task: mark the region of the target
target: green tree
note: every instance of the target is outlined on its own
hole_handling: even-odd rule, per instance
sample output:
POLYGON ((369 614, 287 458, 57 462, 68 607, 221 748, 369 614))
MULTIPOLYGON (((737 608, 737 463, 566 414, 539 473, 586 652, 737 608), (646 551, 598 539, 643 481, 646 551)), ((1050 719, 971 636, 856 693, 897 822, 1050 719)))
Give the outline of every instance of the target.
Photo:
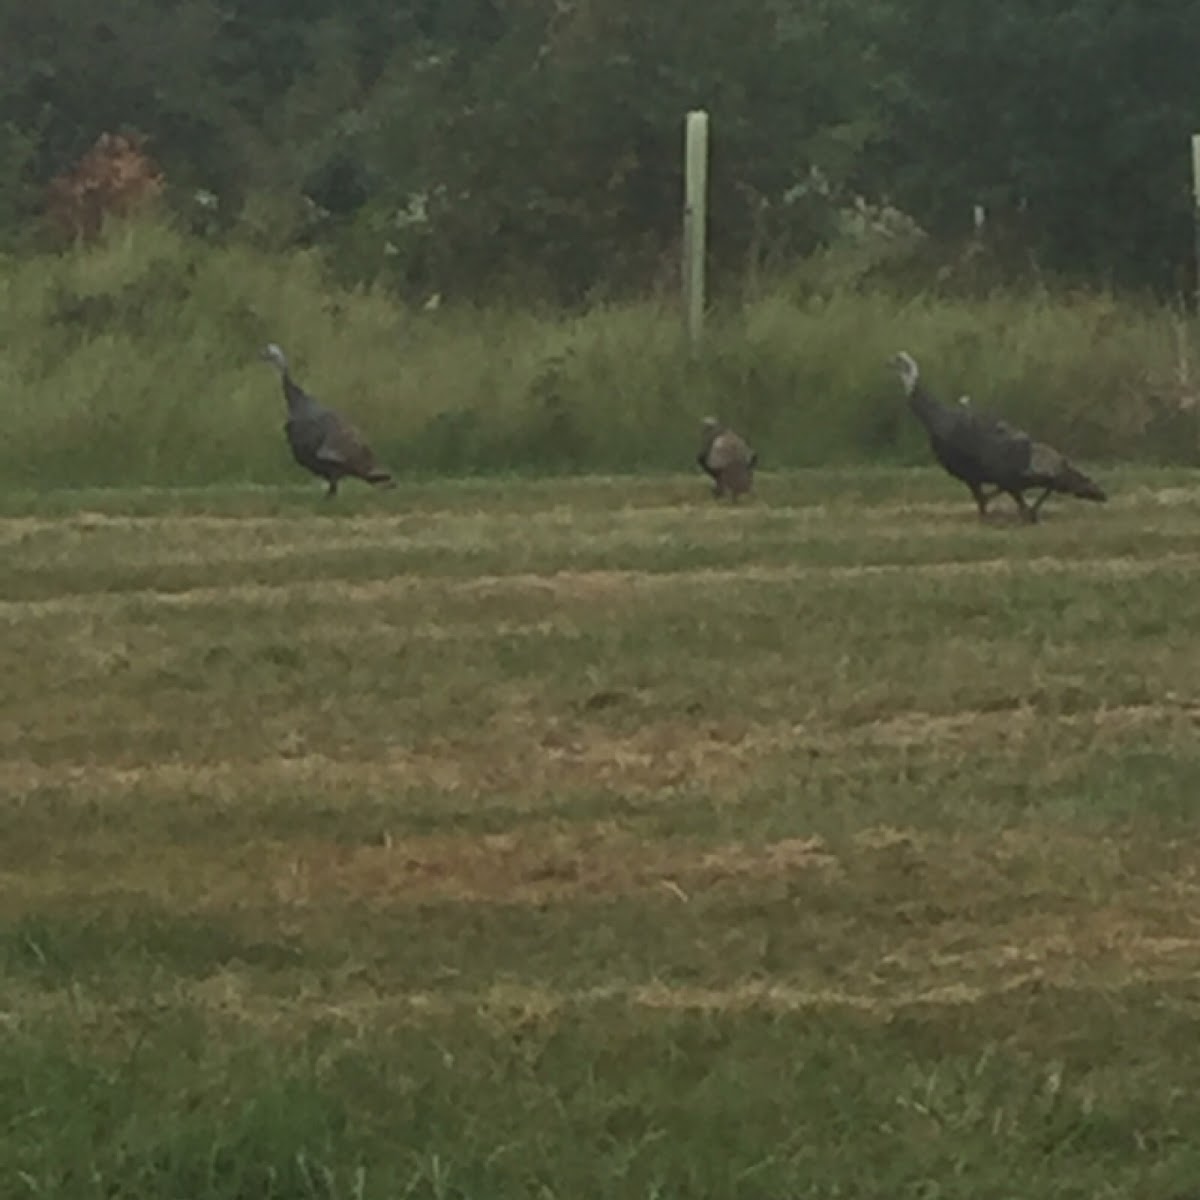
POLYGON ((1019 232, 1019 240, 1047 267, 1088 278, 1164 288, 1175 286, 1188 243, 1187 138, 1200 111, 1200 26, 1192 0, 1073 0, 1069 4, 1024 0, 990 6, 955 5, 936 0, 899 0, 878 10, 878 32, 887 68, 874 85, 889 116, 889 136, 878 143, 870 163, 871 177, 943 237, 965 229, 976 201, 1019 232))

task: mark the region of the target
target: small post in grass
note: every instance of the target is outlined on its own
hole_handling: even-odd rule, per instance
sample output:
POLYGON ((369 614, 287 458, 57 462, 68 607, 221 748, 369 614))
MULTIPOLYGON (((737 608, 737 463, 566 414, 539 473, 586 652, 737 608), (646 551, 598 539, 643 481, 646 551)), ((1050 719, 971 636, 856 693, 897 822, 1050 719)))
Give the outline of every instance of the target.
POLYGON ((682 274, 684 315, 690 353, 698 356, 703 330, 705 295, 706 209, 709 114, 702 110, 688 111, 685 124, 685 176, 683 221, 682 274))
POLYGON ((1195 294, 1198 312, 1200 312, 1200 133, 1194 133, 1191 138, 1192 173, 1193 179, 1193 222, 1195 273, 1195 294))

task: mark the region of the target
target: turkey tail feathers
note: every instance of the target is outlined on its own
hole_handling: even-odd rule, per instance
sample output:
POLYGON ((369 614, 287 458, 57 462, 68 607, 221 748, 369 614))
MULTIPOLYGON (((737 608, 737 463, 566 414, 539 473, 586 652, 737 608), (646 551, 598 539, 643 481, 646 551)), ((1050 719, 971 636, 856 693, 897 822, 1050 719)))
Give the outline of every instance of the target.
POLYGON ((1096 483, 1082 472, 1068 464, 1064 465, 1056 482, 1059 490, 1085 500, 1100 502, 1104 502, 1108 499, 1105 491, 1096 483))

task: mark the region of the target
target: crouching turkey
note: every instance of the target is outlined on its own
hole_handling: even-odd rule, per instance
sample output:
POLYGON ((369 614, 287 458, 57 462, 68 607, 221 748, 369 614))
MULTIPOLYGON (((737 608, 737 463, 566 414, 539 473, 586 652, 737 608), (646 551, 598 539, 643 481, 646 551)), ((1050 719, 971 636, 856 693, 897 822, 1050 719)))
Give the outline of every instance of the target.
POLYGON ((716 418, 710 417, 703 421, 701 443, 696 463, 714 480, 713 495, 718 499, 727 492, 734 501, 751 489, 758 456, 738 434, 722 425, 716 418))

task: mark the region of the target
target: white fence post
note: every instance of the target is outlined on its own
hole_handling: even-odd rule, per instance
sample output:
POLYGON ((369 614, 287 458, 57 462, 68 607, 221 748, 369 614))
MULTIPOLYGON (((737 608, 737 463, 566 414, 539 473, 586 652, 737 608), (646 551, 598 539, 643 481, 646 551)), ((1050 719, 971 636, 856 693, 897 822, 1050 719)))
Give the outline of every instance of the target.
POLYGON ((690 351, 694 355, 698 354, 702 338, 705 302, 706 206, 709 114, 699 109, 687 114, 685 128, 685 179, 683 220, 682 275, 685 322, 690 351))
POLYGON ((1200 311, 1200 134, 1194 133, 1191 138, 1191 147, 1193 186, 1193 222, 1195 273, 1195 292, 1198 311, 1200 311))

